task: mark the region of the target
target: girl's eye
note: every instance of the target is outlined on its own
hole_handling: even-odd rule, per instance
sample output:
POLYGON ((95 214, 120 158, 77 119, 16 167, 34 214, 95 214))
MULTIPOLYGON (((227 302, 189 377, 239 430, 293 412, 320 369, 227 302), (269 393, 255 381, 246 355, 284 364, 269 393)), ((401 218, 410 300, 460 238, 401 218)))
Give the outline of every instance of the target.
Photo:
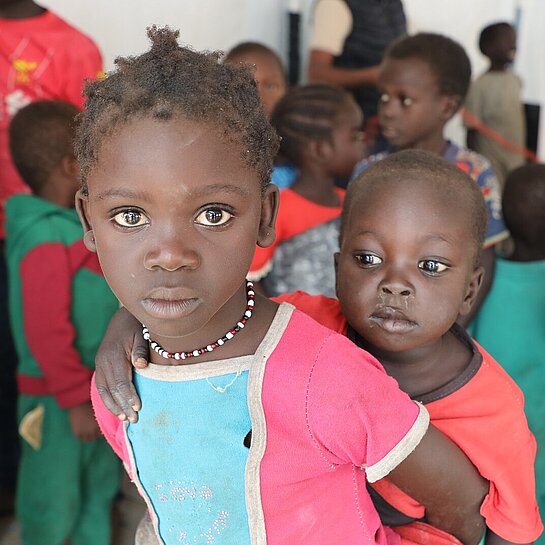
POLYGON ((360 253, 355 256, 356 259, 362 267, 367 268, 371 267, 376 266, 382 263, 382 259, 376 255, 371 253, 360 253))
POLYGON ((136 209, 126 209, 114 215, 113 218, 114 222, 120 226, 125 227, 139 227, 148 224, 149 222, 148 218, 140 211, 136 209))
POLYGON ((412 105, 413 103, 413 99, 409 97, 402 97, 401 100, 401 102, 404 107, 408 107, 412 105))
POLYGON ((418 263, 419 269, 428 274, 432 275, 436 275, 440 274, 449 269, 449 266, 441 262, 434 260, 429 259, 427 260, 423 260, 418 263))
POLYGON ((216 207, 212 208, 209 208, 203 211, 199 214, 195 220, 196 223, 206 226, 220 226, 225 224, 231 219, 233 215, 229 212, 223 209, 216 207))
POLYGON ((383 93, 381 94, 379 99, 381 103, 385 103, 389 102, 390 98, 390 97, 387 93, 383 93))

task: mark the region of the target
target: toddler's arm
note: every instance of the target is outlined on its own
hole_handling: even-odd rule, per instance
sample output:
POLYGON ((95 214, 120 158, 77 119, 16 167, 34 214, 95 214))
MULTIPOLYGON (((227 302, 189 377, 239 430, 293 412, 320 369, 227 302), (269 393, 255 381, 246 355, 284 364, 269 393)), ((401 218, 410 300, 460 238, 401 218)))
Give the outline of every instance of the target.
MULTIPOLYGON (((487 529, 487 532, 485 540, 485 545, 515 545, 514 543, 506 540, 502 538, 493 532, 489 529, 487 529)), ((531 545, 533 544, 529 544, 527 545, 531 545)))
POLYGON ((480 476, 475 468, 460 449, 431 424, 422 440, 413 452, 388 475, 389 479, 408 494, 426 507, 426 518, 428 523, 455 536, 466 545, 477 544, 483 535, 485 523, 480 513, 480 507, 488 491, 488 482, 480 476))
POLYGON ((105 406, 122 420, 126 419, 135 423, 138 419, 137 411, 141 408, 140 400, 132 383, 132 368, 131 364, 138 368, 147 367, 149 354, 148 343, 143 339, 140 324, 125 308, 120 308, 113 317, 96 355, 96 371, 95 378, 97 390, 105 406))

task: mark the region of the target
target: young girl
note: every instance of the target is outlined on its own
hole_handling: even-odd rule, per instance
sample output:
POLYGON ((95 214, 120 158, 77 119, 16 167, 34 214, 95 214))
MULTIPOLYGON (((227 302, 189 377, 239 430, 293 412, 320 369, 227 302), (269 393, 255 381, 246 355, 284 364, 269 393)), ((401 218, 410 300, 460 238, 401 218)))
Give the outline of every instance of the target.
POLYGON ((281 138, 280 155, 298 168, 298 176, 293 185, 280 193, 280 204, 276 227, 276 240, 270 246, 257 249, 250 270, 249 278, 260 282, 265 292, 271 296, 300 289, 313 294, 335 295, 334 269, 332 255, 338 250, 339 218, 345 191, 335 186, 335 178, 349 179, 355 165, 363 156, 362 112, 350 94, 338 87, 327 85, 308 85, 292 89, 277 103, 270 121, 281 138))
POLYGON ((152 347, 150 367, 135 373, 134 381, 142 402, 138 422, 124 422, 107 411, 94 387, 92 394, 97 418, 108 441, 122 459, 148 505, 156 533, 165 544, 193 543, 295 545, 399 543, 399 537, 381 525, 365 486, 389 473, 391 480, 427 505, 429 518, 467 543, 477 542, 483 527, 478 510, 486 487, 461 452, 429 424, 426 410, 403 394, 372 357, 288 305, 279 305, 258 295, 245 279, 257 241, 261 247, 272 243, 278 190, 267 182, 278 141, 265 116, 250 72, 243 68, 219 64, 216 55, 197 53, 177 45, 177 32, 151 28, 152 49, 141 56, 117 60, 118 71, 88 86, 86 109, 81 120, 78 148, 83 185, 77 201, 87 246, 98 253, 104 274, 121 303, 144 325, 141 333, 152 347))

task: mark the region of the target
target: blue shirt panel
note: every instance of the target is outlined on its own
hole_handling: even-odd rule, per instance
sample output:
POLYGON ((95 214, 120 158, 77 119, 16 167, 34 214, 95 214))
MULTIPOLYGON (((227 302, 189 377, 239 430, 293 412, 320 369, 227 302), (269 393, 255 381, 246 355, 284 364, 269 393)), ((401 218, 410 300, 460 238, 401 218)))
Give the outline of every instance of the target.
POLYGON ((127 435, 131 445, 140 482, 152 505, 158 520, 159 532, 166 545, 203 545, 213 543, 217 545, 250 545, 245 494, 245 467, 249 451, 242 442, 251 428, 247 402, 248 371, 195 380, 159 381, 134 373, 134 382, 143 403, 138 422, 127 427, 127 435))

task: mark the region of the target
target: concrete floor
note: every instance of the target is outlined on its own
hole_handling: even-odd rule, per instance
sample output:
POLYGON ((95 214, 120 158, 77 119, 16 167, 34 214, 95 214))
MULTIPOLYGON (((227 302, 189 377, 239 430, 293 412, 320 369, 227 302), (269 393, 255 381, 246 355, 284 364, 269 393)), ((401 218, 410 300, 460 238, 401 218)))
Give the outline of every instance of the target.
MULTIPOLYGON (((145 506, 143 501, 138 494, 134 485, 129 480, 124 473, 121 485, 121 494, 114 507, 113 514, 113 534, 112 545, 134 545, 134 537, 137 525, 145 512, 145 506)), ((17 522, 13 516, 0 516, 0 545, 20 545, 19 530, 17 522)))

